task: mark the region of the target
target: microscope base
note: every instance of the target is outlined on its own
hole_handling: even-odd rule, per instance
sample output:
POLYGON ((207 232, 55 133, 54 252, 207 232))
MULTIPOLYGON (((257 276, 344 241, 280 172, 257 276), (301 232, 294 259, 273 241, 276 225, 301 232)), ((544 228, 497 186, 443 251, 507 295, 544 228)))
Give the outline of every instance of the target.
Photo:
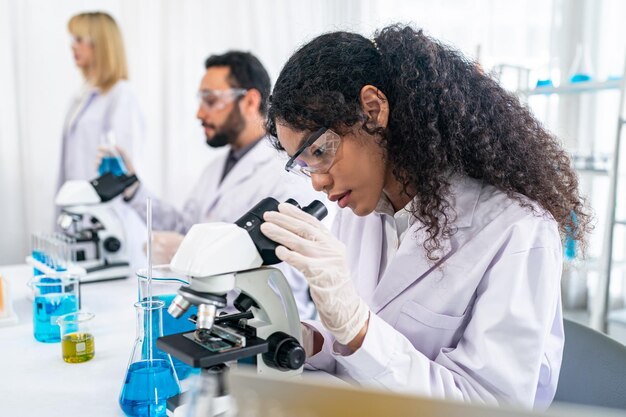
POLYGON ((102 264, 86 268, 86 274, 80 277, 80 282, 83 283, 97 282, 120 279, 127 279, 131 274, 131 270, 129 264, 126 262, 114 262, 116 263, 102 264))

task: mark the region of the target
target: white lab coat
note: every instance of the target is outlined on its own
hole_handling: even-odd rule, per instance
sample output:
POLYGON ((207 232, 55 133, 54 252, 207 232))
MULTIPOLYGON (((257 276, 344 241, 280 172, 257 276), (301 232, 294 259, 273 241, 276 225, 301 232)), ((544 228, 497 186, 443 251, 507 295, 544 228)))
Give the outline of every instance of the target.
POLYGON ((453 224, 457 231, 445 244, 444 261, 435 267, 427 260, 422 245, 425 235, 415 223, 410 228, 378 282, 383 240, 382 215, 375 213, 359 218, 347 209, 337 212, 333 231, 347 247, 348 262, 357 291, 371 309, 368 331, 361 347, 352 354, 334 340, 319 322, 310 322, 325 337, 322 351, 308 359, 308 366, 326 371, 367 386, 373 386, 442 398, 494 404, 513 404, 528 407, 546 408, 552 401, 558 380, 563 346, 563 332, 560 295, 562 252, 557 224, 549 214, 535 215, 493 187, 465 177, 453 184, 453 204, 457 217, 453 224))
MULTIPOLYGON (((307 181, 285 171, 284 166, 285 162, 266 139, 262 139, 238 161, 224 179, 220 182, 229 151, 229 146, 219 150, 220 154, 206 167, 181 211, 172 205, 157 199, 142 185, 130 202, 139 215, 145 219, 145 199, 149 196, 153 197, 152 213, 154 230, 168 230, 185 234, 193 224, 208 222, 234 222, 265 197, 272 197, 282 202, 289 198, 293 198, 303 207, 315 199, 322 201, 331 212, 333 210, 325 195, 314 191, 307 181)), ((304 318, 312 317, 315 308, 308 294, 308 285, 301 274, 282 262, 280 267, 290 284, 300 311, 300 316, 304 318)))
MULTIPOLYGON (((111 129, 114 133, 118 144, 132 154, 134 149, 139 149, 144 139, 145 123, 137 100, 127 80, 119 80, 106 94, 102 94, 95 88, 89 88, 85 95, 78 95, 71 104, 64 125, 61 158, 57 189, 67 180, 92 180, 98 176, 98 170, 95 165, 97 150, 105 133, 111 129)), ((127 253, 133 269, 145 266, 145 258, 142 247, 145 240, 145 225, 132 209, 125 206, 119 199, 112 202, 112 206, 119 216, 126 234, 127 253)))

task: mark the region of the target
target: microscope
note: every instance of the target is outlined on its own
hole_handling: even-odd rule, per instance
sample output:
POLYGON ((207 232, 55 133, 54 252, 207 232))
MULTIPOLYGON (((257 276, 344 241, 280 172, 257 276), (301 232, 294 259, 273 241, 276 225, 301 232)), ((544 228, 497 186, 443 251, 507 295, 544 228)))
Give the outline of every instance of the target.
POLYGON ((84 274, 80 274, 82 283, 125 278, 131 275, 126 246, 124 229, 117 214, 108 202, 137 180, 136 176, 116 176, 109 172, 91 181, 74 180, 65 182, 55 198, 55 204, 60 207, 61 211, 57 219, 57 223, 63 234, 71 243, 71 256, 76 267, 84 269, 84 274))
MULTIPOLYGON (((278 211, 278 201, 272 198, 265 198, 233 224, 220 223, 195 224, 185 236, 169 267, 175 272, 189 277, 189 285, 180 287, 168 310, 171 315, 178 318, 193 304, 198 307, 197 317, 192 317, 196 325, 196 331, 165 336, 157 339, 157 347, 187 364, 217 376, 218 386, 217 398, 227 396, 224 384, 224 374, 227 369, 226 363, 247 358, 254 363, 258 374, 293 377, 301 374, 305 358, 302 340, 298 310, 288 283, 280 270, 267 266, 281 262, 275 255, 277 243, 270 240, 261 233, 260 229, 265 211, 278 211), (234 289, 241 290, 233 303, 237 312, 219 315, 216 311, 226 308, 226 294, 234 289)), ((327 215, 327 209, 320 201, 316 200, 302 210, 321 220, 327 215)), ((177 406, 178 398, 168 402, 169 411, 177 406)), ((295 200, 290 199, 285 202, 299 206, 295 200)))

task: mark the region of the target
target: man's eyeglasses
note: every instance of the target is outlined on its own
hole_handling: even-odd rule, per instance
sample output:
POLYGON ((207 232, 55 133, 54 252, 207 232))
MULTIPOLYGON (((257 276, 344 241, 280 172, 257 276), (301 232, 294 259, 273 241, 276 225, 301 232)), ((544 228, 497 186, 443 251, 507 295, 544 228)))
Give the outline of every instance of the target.
POLYGON ((341 138, 338 134, 331 130, 326 128, 322 128, 312 133, 304 142, 288 161, 285 167, 286 171, 302 176, 311 177, 312 172, 320 174, 327 173, 333 165, 336 153, 341 142, 341 138))
POLYGON ((197 95, 201 108, 202 106, 206 111, 219 110, 225 108, 227 104, 245 95, 248 90, 239 88, 230 88, 232 89, 220 90, 200 90, 197 95))

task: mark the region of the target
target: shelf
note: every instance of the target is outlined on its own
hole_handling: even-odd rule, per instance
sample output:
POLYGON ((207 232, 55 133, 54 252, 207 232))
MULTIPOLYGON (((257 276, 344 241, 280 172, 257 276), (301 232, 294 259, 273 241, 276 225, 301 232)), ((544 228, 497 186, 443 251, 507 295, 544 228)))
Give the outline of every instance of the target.
POLYGON ((609 171, 605 169, 584 168, 578 168, 574 167, 574 170, 578 172, 599 175, 609 175, 609 171))
MULTIPOLYGON (((576 268, 586 272, 593 271, 601 271, 603 266, 600 258, 586 258, 584 259, 577 259, 578 265, 576 268)), ((622 260, 613 260, 611 264, 613 268, 617 269, 626 268, 626 259, 622 260)), ((569 262, 564 259, 564 263, 569 262)))
POLYGON ((607 318, 609 322, 623 324, 621 325, 626 325, 626 309, 621 309, 617 310, 609 311, 608 316, 607 318))
POLYGON ((621 88, 622 80, 610 80, 604 81, 595 82, 591 81, 565 84, 558 87, 540 87, 532 89, 520 90, 516 93, 526 96, 539 95, 564 94, 575 94, 588 93, 606 90, 618 90, 621 88))

